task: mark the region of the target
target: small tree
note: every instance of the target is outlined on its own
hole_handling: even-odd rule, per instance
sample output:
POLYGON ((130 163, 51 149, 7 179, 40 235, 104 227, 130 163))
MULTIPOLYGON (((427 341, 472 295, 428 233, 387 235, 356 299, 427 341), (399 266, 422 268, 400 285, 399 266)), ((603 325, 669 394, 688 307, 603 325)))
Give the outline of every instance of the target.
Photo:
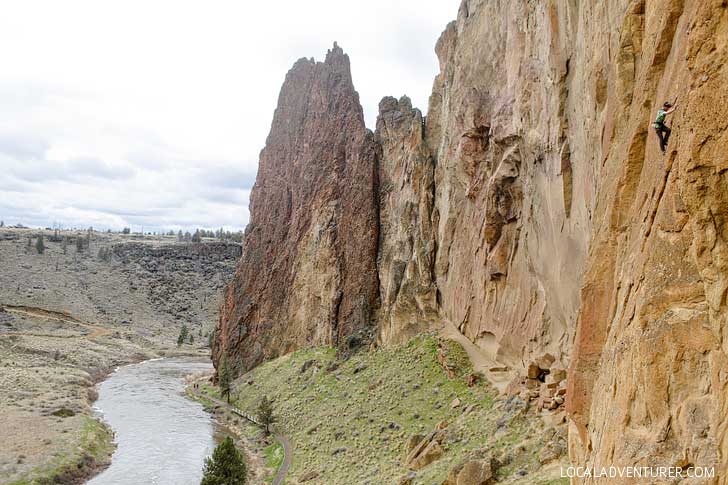
POLYGON ((32 240, 31 236, 28 236, 28 238, 26 246, 26 251, 29 253, 32 247, 32 240))
POLYGON ((67 245, 68 247, 67 238, 64 236, 62 236, 62 251, 64 255, 67 254, 67 245))
POLYGON ((77 234, 76 239, 76 251, 77 253, 81 253, 84 249, 84 243, 83 239, 79 236, 77 234))
POLYGON ((230 396, 232 380, 231 370, 228 364, 227 358, 224 353, 218 371, 218 385, 220 389, 221 396, 226 398, 228 403, 230 403, 230 396))
POLYGON ((202 236, 200 231, 198 228, 193 235, 191 239, 193 243, 200 243, 201 241, 202 236))
POLYGON ((184 236, 181 230, 179 230, 177 234, 177 241, 182 243, 184 236))
POLYGON ((122 234, 128 235, 129 233, 130 235, 131 229, 128 227, 124 227, 122 230, 122 234))
POLYGON ((0 221, 0 228, 4 227, 5 225, 4 226, 4 221, 0 221))
POLYGON ((200 485, 244 485, 247 481, 247 468, 245 462, 241 453, 237 450, 233 441, 230 437, 226 437, 224 441, 215 448, 211 457, 206 458, 203 470, 203 477, 200 485))
POLYGON ((261 400, 259 404, 257 412, 257 416, 258 420, 263 427, 266 434, 270 434, 270 425, 276 422, 276 417, 274 416, 273 403, 265 395, 261 400))
POLYGON ((188 328, 186 324, 183 324, 178 337, 177 342, 178 347, 182 345, 187 339, 188 335, 188 328))
POLYGON ((35 246, 38 254, 43 254, 45 250, 44 240, 42 234, 40 234, 37 238, 35 246))

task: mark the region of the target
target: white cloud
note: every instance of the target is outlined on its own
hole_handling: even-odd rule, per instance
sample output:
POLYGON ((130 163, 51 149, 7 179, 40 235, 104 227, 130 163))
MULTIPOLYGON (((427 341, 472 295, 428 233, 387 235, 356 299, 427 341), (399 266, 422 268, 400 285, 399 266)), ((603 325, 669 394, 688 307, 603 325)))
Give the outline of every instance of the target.
POLYGON ((268 132, 280 86, 288 69, 300 56, 322 58, 335 39, 351 57, 354 80, 370 127, 374 125, 378 103, 382 96, 407 94, 424 110, 438 64, 433 51, 436 38, 456 12, 459 0, 371 0, 364 2, 326 0, 263 2, 170 0, 110 2, 68 0, 26 1, 0 5, 0 113, 0 220, 45 226, 55 221, 71 226, 119 227, 144 225, 152 230, 200 227, 242 228, 248 222, 247 199, 257 166, 257 159, 268 132))

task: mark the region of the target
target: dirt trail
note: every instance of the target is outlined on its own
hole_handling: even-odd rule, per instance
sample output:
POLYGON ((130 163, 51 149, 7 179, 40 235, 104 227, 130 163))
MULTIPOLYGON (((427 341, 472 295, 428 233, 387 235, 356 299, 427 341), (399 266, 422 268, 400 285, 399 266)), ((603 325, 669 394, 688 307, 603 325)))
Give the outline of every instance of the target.
POLYGON ((0 337, 7 336, 17 336, 21 335, 30 336, 38 336, 64 338, 75 338, 79 337, 96 338, 111 334, 112 330, 99 325, 81 321, 66 313, 49 310, 37 307, 33 307, 12 305, 0 305, 7 312, 39 318, 77 325, 88 329, 89 333, 85 335, 69 336, 65 336, 42 334, 31 332, 8 332, 0 335, 0 337))
POLYGON ((441 336, 447 339, 457 342, 464 348, 468 355, 474 370, 483 374, 491 383, 495 388, 502 392, 515 375, 510 371, 493 371, 490 369, 503 367, 502 365, 487 355, 485 350, 480 348, 472 342, 464 335, 449 321, 445 321, 444 327, 441 330, 441 336))

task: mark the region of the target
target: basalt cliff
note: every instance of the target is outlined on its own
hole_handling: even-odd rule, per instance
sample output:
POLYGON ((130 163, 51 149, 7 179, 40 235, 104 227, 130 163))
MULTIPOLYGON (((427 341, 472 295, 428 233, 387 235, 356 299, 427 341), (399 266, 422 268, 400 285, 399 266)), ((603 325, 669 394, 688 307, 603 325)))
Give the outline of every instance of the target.
POLYGON ((525 376, 531 363, 549 353, 556 365, 568 369, 566 402, 571 460, 577 465, 715 466, 715 483, 728 483, 728 372, 726 330, 728 323, 728 119, 723 112, 728 96, 728 3, 723 0, 613 0, 553 0, 549 1, 465 0, 435 46, 440 63, 426 117, 405 98, 383 98, 374 134, 366 129, 345 53, 336 45, 322 62, 300 59, 286 77, 251 198, 251 217, 236 277, 227 289, 212 353, 217 362, 225 354, 239 371, 302 346, 325 344, 347 349, 362 344, 392 345, 423 331, 452 326, 497 364, 525 376), (679 97, 667 151, 663 156, 650 123, 662 101, 679 97))

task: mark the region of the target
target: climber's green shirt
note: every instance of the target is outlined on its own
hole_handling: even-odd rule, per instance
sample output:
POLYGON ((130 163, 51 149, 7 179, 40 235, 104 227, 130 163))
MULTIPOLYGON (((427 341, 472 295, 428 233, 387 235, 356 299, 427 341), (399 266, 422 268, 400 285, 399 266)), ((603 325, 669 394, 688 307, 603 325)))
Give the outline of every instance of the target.
POLYGON ((655 121, 655 125, 659 125, 663 124, 666 117, 667 112, 665 110, 661 109, 657 111, 657 116, 655 121))

